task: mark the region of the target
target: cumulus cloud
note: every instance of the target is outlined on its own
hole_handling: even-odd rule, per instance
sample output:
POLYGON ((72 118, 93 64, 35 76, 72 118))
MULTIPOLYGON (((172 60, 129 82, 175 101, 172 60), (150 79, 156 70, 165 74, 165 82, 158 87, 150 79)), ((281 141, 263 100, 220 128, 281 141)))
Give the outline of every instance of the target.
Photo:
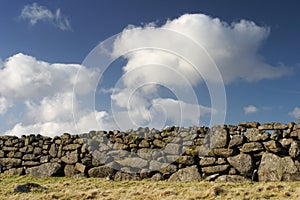
POLYGON ((65 31, 69 31, 73 29, 72 28, 69 19, 61 14, 61 10, 59 8, 54 12, 53 12, 44 6, 39 5, 36 3, 31 4, 25 5, 21 12, 20 17, 25 20, 29 20, 29 21, 31 25, 35 25, 37 22, 42 21, 48 22, 52 24, 61 30, 65 31))
POLYGON ((22 100, 42 98, 46 96, 53 95, 57 93, 68 92, 73 90, 74 83, 77 82, 79 87, 77 91, 80 93, 87 93, 93 90, 98 77, 96 72, 94 72, 78 64, 64 64, 56 63, 52 64, 42 61, 40 61, 33 57, 19 53, 7 59, 4 64, 4 68, 0 69, 0 78, 1 82, 0 89, 1 94, 10 98, 22 100), (80 79, 77 79, 77 73, 80 68, 81 74, 80 79))
POLYGON ((0 97, 0 115, 1 115, 5 114, 10 107, 12 107, 12 103, 7 100, 6 98, 2 97, 0 97))
POLYGON ((246 114, 250 114, 257 113, 259 110, 256 106, 252 105, 248 105, 250 106, 247 106, 243 108, 245 113, 246 114))
POLYGON ((288 114, 293 117, 298 118, 300 117, 300 108, 299 107, 295 107, 293 111, 289 112, 288 114))

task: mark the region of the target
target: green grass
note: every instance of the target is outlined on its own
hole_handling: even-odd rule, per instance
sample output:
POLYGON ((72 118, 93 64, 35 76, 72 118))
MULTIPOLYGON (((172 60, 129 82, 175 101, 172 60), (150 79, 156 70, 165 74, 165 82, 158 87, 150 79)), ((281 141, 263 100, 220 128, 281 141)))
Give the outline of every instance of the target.
POLYGON ((25 176, 13 176, 4 174, 0 174, 0 199, 21 199, 19 200, 32 199, 104 199, 108 200, 119 199, 172 199, 170 200, 185 199, 191 200, 196 199, 238 199, 300 199, 300 182, 280 182, 258 183, 225 183, 203 182, 188 182, 184 183, 178 182, 170 182, 164 181, 154 182, 150 180, 136 181, 108 181, 104 179, 96 178, 81 178, 75 179, 63 177, 36 178, 25 176), (48 189, 37 188, 27 193, 19 193, 13 192, 14 186, 27 183, 36 183, 48 189))

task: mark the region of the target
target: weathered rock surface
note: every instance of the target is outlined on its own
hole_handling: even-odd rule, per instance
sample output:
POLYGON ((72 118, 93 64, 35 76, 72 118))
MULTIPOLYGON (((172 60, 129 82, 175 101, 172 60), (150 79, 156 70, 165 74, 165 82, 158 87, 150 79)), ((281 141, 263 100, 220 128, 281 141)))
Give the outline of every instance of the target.
POLYGON ((60 164, 56 163, 46 163, 39 166, 28 168, 26 170, 26 175, 32 176, 35 177, 46 177, 57 176, 62 174, 62 166, 60 164))
POLYGON ((217 182, 251 182, 251 180, 239 175, 224 175, 220 176, 216 179, 214 180, 217 182))
POLYGON ((241 153, 239 155, 227 158, 228 161, 230 165, 234 167, 236 169, 242 174, 247 175, 247 176, 252 174, 253 166, 253 161, 251 156, 250 155, 241 153))
POLYGON ((106 166, 101 166, 99 167, 95 167, 90 169, 88 172, 89 177, 93 177, 104 178, 111 176, 113 176, 115 174, 115 170, 113 168, 106 166))
POLYGON ((168 180, 169 181, 173 181, 171 182, 178 181, 183 182, 192 181, 201 180, 201 176, 196 165, 190 167, 188 167, 181 169, 180 169, 176 172, 172 174, 168 180))

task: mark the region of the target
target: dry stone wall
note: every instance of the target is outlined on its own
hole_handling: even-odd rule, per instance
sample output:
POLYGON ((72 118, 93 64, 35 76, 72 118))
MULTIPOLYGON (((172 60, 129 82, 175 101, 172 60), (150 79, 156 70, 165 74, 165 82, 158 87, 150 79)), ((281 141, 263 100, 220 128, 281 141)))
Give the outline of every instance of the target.
POLYGON ((300 181, 300 125, 292 122, 288 124, 276 123, 269 123, 261 124, 257 122, 244 122, 237 125, 229 125, 215 126, 211 128, 203 127, 194 127, 184 128, 171 126, 161 130, 141 128, 124 132, 116 131, 92 131, 88 133, 77 135, 65 134, 52 138, 39 135, 31 135, 19 137, 7 136, 0 136, 0 172, 17 175, 27 175, 37 177, 57 176, 80 177, 93 177, 106 178, 112 180, 138 180, 149 178, 155 181, 161 180, 178 181, 212 180, 223 181, 300 181))

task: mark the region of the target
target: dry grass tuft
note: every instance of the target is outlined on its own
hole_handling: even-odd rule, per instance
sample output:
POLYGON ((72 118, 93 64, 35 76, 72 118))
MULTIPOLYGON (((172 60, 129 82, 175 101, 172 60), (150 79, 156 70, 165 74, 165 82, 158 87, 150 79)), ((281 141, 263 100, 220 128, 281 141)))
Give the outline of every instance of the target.
POLYGON ((222 199, 220 200, 231 199, 300 199, 300 182, 281 182, 259 183, 225 183, 203 182, 194 182, 180 183, 163 181, 155 182, 149 180, 137 181, 109 181, 105 179, 93 178, 81 178, 75 179, 63 177, 59 178, 35 178, 24 176, 12 176, 4 174, 0 174, 0 197, 7 200, 14 199, 18 200, 35 199, 99 199, 104 200, 127 199, 135 199, 156 200, 160 199, 173 200, 187 199, 189 200, 212 199, 222 199), (30 192, 24 193, 17 193, 12 191, 18 184, 37 183, 48 190, 34 189, 30 192))

